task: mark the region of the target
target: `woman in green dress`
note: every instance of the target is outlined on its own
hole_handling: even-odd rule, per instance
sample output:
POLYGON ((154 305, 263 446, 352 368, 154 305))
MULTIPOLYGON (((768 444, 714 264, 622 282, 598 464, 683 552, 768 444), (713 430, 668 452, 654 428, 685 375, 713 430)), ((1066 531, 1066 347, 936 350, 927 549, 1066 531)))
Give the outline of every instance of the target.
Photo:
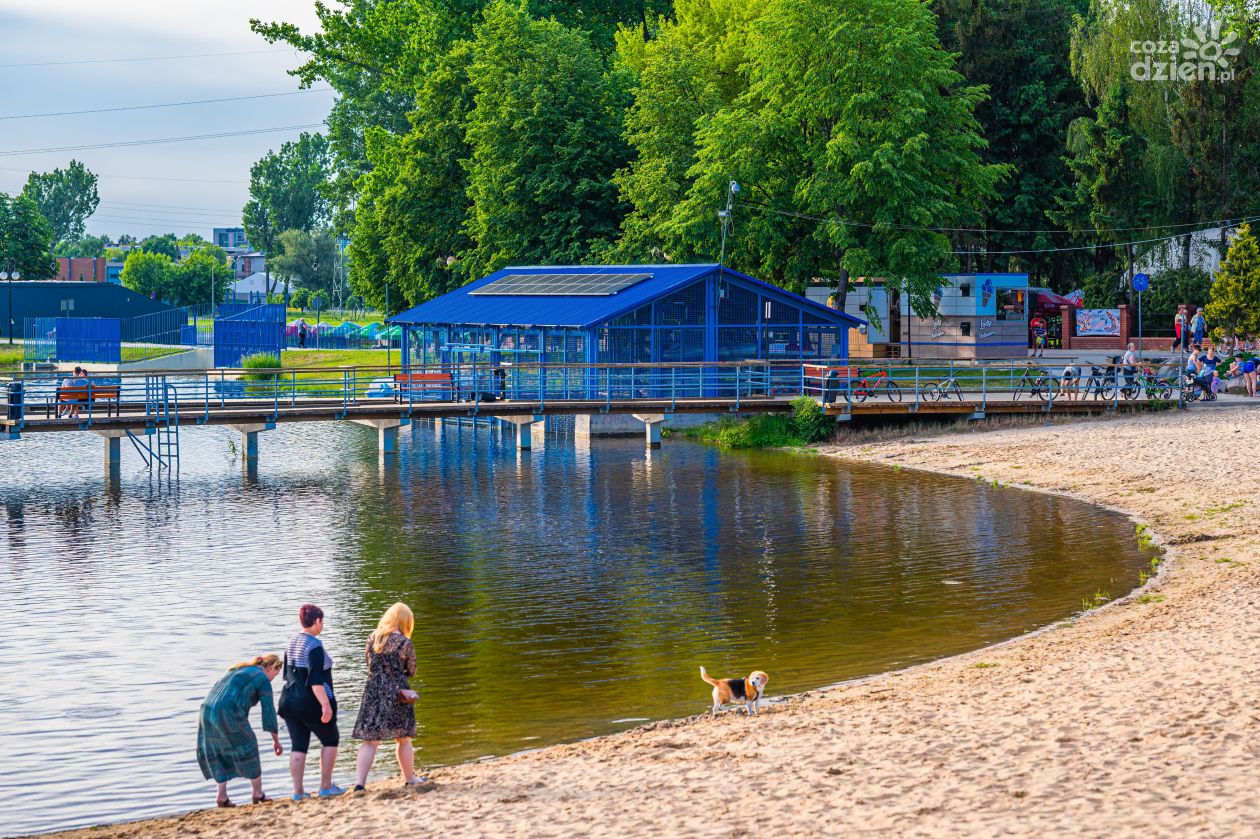
POLYGON ((233 666, 212 689, 200 708, 197 750, 198 762, 206 779, 213 779, 218 783, 217 805, 221 807, 234 807, 227 794, 227 781, 239 777, 248 778, 252 785, 253 803, 268 800, 263 790, 257 739, 249 725, 249 713, 254 704, 261 704, 263 729, 271 733, 274 753, 281 756, 283 749, 278 738, 278 725, 272 697, 271 682, 281 670, 282 663, 278 655, 268 654, 233 666))

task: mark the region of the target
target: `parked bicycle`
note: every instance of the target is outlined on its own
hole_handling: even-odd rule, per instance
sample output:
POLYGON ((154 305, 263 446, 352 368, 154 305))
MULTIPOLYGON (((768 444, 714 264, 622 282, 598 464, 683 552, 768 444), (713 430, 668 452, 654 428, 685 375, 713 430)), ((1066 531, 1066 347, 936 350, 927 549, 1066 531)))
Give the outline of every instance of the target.
POLYGON ((924 389, 924 399, 930 401, 939 401, 955 396, 961 403, 963 399, 963 394, 959 383, 956 377, 952 375, 945 380, 928 384, 924 389))
POLYGON ((1022 393, 1027 393, 1039 399, 1044 401, 1051 389, 1050 379, 1042 369, 1029 365, 1024 371, 1014 393, 1014 399, 1018 400, 1022 393))
POLYGON ((1081 395, 1086 398, 1092 395, 1095 399, 1107 401, 1113 400, 1115 396, 1115 374, 1113 370, 1105 370, 1096 365, 1091 365, 1090 374, 1085 383, 1081 395))
POLYGON ((853 400, 860 403, 881 390, 892 402, 900 402, 902 398, 902 392, 900 387, 890 376, 888 370, 879 370, 873 374, 863 377, 860 382, 855 385, 852 391, 853 400))
POLYGON ((1124 374, 1124 382, 1121 387, 1121 393, 1126 400, 1133 400, 1144 393, 1149 400, 1157 398, 1167 401, 1171 399, 1173 388, 1173 383, 1166 378, 1157 376, 1155 372, 1149 367, 1143 367, 1134 374, 1124 374))

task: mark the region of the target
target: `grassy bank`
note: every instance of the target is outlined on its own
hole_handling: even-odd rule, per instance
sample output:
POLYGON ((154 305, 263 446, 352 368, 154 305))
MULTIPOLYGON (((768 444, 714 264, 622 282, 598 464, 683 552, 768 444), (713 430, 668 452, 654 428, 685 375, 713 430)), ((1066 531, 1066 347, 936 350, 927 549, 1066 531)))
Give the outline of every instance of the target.
MULTIPOLYGON (((360 366, 374 366, 385 367, 387 363, 387 351, 382 349, 334 350, 309 350, 288 348, 282 355, 282 365, 284 369, 329 368, 360 366)), ((389 357, 394 364, 400 363, 401 351, 396 348, 390 351, 389 357)))
POLYGON ((793 400, 791 414, 758 415, 745 420, 725 418, 716 422, 690 428, 671 431, 671 435, 713 444, 728 449, 799 447, 808 446, 829 438, 835 429, 835 421, 824 413, 823 407, 811 397, 803 396, 793 400))

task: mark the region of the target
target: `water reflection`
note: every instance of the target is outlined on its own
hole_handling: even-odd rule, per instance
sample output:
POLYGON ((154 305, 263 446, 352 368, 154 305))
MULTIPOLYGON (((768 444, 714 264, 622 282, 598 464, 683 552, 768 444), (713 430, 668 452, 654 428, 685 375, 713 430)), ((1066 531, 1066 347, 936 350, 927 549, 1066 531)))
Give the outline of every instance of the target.
MULTIPOLYGON (((722 675, 767 669, 773 693, 789 692, 971 648, 1055 620, 1099 587, 1117 594, 1131 586, 1143 561, 1124 519, 1069 500, 776 453, 732 455, 676 442, 647 452, 641 439, 591 442, 549 438, 528 453, 515 450, 512 434, 456 423, 420 424, 402 431, 397 460, 378 459, 375 430, 348 425, 285 426, 261 434, 258 469, 243 469, 224 429, 186 429, 180 479, 149 472, 128 452, 116 481, 100 474, 100 440, 89 434, 27 439, 0 449, 4 518, 0 546, 0 588, 9 624, 0 652, 1 833, 44 830, 205 806, 214 790, 200 779, 193 753, 198 702, 229 662, 279 647, 294 630, 296 606, 309 599, 329 613, 325 640, 337 661, 344 730, 350 728, 362 684, 362 641, 389 603, 404 599, 417 614, 419 760, 446 763, 624 728, 635 721, 703 711, 708 691, 695 674, 700 663, 722 675), (58 762, 70 750, 86 757, 91 784, 58 762)), ((286 763, 269 755, 263 761, 268 789, 284 792, 286 763)), ((349 777, 354 750, 346 748, 340 777, 349 777)))

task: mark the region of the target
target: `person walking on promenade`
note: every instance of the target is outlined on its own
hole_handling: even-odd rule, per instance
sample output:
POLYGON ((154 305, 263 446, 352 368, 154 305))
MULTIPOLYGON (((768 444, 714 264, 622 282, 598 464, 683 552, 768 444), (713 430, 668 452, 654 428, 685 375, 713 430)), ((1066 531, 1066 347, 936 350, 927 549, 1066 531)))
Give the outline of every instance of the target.
POLYGON ((286 651, 284 661, 285 684, 280 697, 279 713, 286 723, 291 742, 290 770, 293 786, 293 800, 298 801, 310 797, 304 790, 304 775, 311 734, 315 735, 321 743, 319 796, 323 798, 342 794, 345 790, 335 785, 332 777, 340 736, 336 721, 337 708, 332 682, 332 661, 319 638, 324 626, 324 612, 314 604, 304 604, 298 612, 303 631, 293 638, 286 651))
POLYGON ((1033 348, 1032 357, 1044 356, 1048 335, 1048 327, 1045 319, 1037 314, 1030 323, 1030 327, 1033 337, 1033 348))
POLYGON ((415 773, 413 739, 417 729, 413 702, 417 695, 410 689, 409 678, 416 673, 415 651, 410 639, 414 626, 414 616, 409 607, 400 602, 392 605, 381 618, 374 632, 369 636, 365 650, 368 674, 359 711, 353 731, 353 737, 364 741, 358 749, 355 791, 364 789, 381 740, 395 739, 397 760, 407 786, 423 784, 427 780, 415 773))
POLYGON ((1175 338, 1173 348, 1175 349, 1180 348, 1181 352, 1185 352, 1188 348, 1188 331, 1186 307, 1183 305, 1178 307, 1174 320, 1174 326, 1175 338))
POLYGON ((299 348, 305 348, 308 333, 306 325, 304 321, 299 321, 298 334, 298 344, 299 348))
POLYGON ((1206 333, 1206 320, 1201 307, 1197 309, 1191 323, 1191 329, 1193 336, 1193 345, 1196 351, 1201 350, 1203 345, 1206 333))
POLYGON ((235 664, 214 686, 201 705, 198 724, 197 760, 205 778, 218 784, 217 807, 235 807, 228 796, 227 782, 235 778, 248 778, 252 786, 253 803, 269 800, 263 791, 258 741, 249 724, 249 712, 256 703, 261 706, 262 728, 271 734, 273 751, 278 756, 284 753, 279 740, 271 683, 282 667, 280 658, 272 653, 235 664))

